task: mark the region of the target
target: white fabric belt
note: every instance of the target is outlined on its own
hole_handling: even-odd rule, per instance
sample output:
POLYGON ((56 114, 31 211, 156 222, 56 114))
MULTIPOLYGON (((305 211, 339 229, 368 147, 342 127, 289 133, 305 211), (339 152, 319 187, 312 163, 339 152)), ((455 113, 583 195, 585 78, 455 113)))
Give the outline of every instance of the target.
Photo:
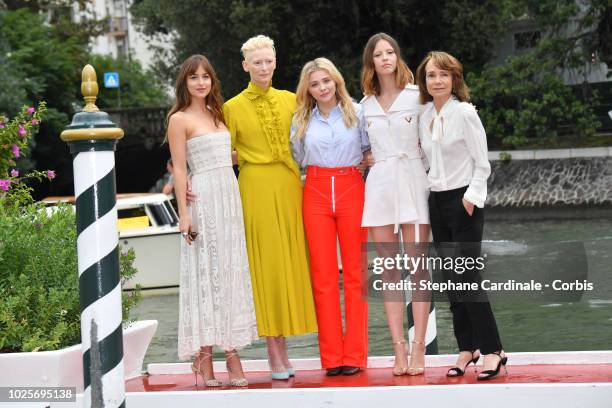
POLYGON ((395 158, 412 160, 413 159, 421 159, 420 151, 417 150, 408 152, 401 151, 397 153, 389 154, 382 152, 375 152, 374 154, 375 158, 375 162, 386 161, 387 159, 391 159, 395 158))

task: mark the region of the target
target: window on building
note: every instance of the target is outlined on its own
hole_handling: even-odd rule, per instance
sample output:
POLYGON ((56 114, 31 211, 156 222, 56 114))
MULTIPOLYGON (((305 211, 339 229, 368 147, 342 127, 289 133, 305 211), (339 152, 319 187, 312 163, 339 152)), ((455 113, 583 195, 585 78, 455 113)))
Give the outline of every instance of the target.
POLYGON ((149 211, 150 216, 155 220, 155 225, 160 226, 169 225, 173 226, 178 224, 179 219, 174 210, 170 204, 166 202, 162 203, 148 204, 147 207, 149 211))
POLYGON ((123 57, 127 56, 127 48, 126 44, 125 39, 121 38, 123 39, 117 39, 117 56, 119 57, 123 57))
POLYGON ((541 37, 540 31, 528 31, 526 32, 520 32, 514 34, 514 47, 515 51, 522 51, 530 49, 535 47, 539 41, 541 37))

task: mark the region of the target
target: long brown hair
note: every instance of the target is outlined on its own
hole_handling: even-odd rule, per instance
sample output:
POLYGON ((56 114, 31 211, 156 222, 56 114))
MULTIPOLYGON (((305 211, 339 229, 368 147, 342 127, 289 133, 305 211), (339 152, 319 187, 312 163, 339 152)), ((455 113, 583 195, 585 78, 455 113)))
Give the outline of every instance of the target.
POLYGON ((405 62, 402 57, 400 48, 396 40, 386 33, 377 33, 370 37, 364 49, 362 59, 362 66, 361 85, 364 96, 381 94, 380 84, 375 69, 373 56, 375 47, 379 41, 384 40, 390 44, 394 51, 397 57, 397 64, 395 74, 395 83, 398 88, 404 88, 409 84, 414 83, 414 75, 405 62))
MULTIPOLYGON (((191 101, 191 96, 187 88, 187 78, 191 75, 195 73, 200 66, 208 73, 211 79, 211 89, 205 99, 205 103, 212 113, 215 125, 218 126, 220 122, 225 124, 223 114, 222 108, 224 100, 221 94, 221 89, 220 82, 213 67, 205 56, 199 54, 195 54, 187 58, 182 64, 179 70, 175 85, 175 102, 166 117, 166 129, 168 126, 169 118, 175 113, 183 110, 188 107, 191 101)), ((167 133, 165 141, 167 140, 167 133)))
POLYGON ((454 56, 442 51, 430 51, 423 60, 417 69, 416 78, 420 93, 420 102, 424 104, 434 99, 427 90, 426 79, 426 65, 431 60, 440 69, 450 72, 452 76, 452 94, 456 96, 461 102, 469 102, 470 98, 469 92, 469 88, 464 80, 463 73, 463 66, 454 56))
POLYGON ((299 139, 303 136, 308 126, 311 116, 312 111, 316 103, 315 99, 311 96, 308 90, 309 87, 310 75, 315 72, 321 70, 326 71, 335 83, 336 87, 336 98, 340 105, 342 112, 344 125, 349 129, 357 125, 359 120, 356 113, 352 100, 346 88, 345 82, 341 74, 332 62, 326 58, 320 57, 306 63, 302 69, 296 93, 297 106, 295 116, 295 124, 297 128, 296 136, 299 139))

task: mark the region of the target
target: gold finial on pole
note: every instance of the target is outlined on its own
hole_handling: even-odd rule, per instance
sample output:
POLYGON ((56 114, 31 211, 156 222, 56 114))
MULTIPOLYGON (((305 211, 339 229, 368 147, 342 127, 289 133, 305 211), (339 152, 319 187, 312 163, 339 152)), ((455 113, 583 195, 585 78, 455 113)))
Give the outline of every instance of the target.
POLYGON ((97 76, 95 70, 92 65, 88 64, 83 68, 82 77, 81 92, 84 98, 86 104, 82 111, 86 112, 98 112, 99 110, 95 103, 99 90, 97 80, 97 76))
POLYGON ((100 140, 121 139, 124 135, 123 130, 113 123, 108 113, 100 111, 95 102, 99 91, 95 69, 89 64, 83 68, 82 75, 81 91, 86 104, 82 111, 77 113, 73 116, 72 123, 66 127, 60 136, 63 141, 70 142, 87 141, 92 142, 100 140))

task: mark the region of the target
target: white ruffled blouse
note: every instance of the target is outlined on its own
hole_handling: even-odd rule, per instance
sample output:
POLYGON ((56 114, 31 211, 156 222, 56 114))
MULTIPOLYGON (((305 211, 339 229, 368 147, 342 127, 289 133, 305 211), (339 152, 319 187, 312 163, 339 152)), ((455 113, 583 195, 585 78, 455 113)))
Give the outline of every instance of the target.
POLYGON ((484 207, 487 193, 487 180, 491 171, 488 155, 486 136, 485 130, 474 106, 469 103, 459 101, 452 95, 438 114, 432 101, 425 105, 419 122, 421 146, 430 164, 428 176, 431 191, 446 191, 468 186, 464 195, 465 199, 480 208, 484 207))

